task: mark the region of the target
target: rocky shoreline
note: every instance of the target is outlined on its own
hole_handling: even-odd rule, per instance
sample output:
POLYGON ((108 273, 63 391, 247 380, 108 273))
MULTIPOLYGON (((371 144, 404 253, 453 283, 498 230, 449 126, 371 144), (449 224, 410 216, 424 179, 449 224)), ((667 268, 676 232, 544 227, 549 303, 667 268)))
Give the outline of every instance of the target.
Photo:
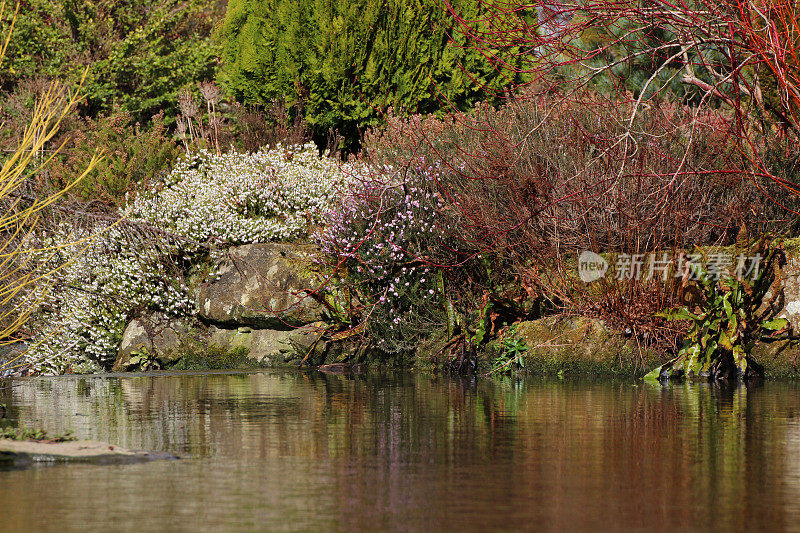
MULTIPOLYGON (((125 329, 113 371, 136 370, 136 356, 145 353, 164 366, 179 360, 188 342, 225 351, 238 350, 263 366, 276 366, 304 358, 318 365, 334 362, 334 357, 354 348, 345 341, 325 337, 327 312, 323 301, 312 290, 322 282, 314 267, 314 247, 309 245, 265 243, 232 247, 220 258, 210 264, 206 274, 193 280, 191 289, 197 311, 197 318, 171 318, 159 313, 145 314, 130 321, 125 329)), ((528 370, 536 372, 574 371, 591 373, 638 374, 647 367, 661 364, 662 355, 643 350, 617 332, 609 330, 602 322, 578 317, 546 317, 516 324, 515 333, 530 349, 525 355, 528 370)), ((762 343, 755 348, 755 358, 764 362, 769 377, 796 377, 800 351, 798 342, 783 341, 762 343)), ((778 285, 778 305, 783 306, 783 314, 792 321, 795 332, 800 331, 800 315, 789 313, 789 304, 800 300, 800 253, 789 249, 778 285)))
POLYGON ((171 318, 159 313, 150 313, 130 321, 125 330, 113 371, 129 370, 134 356, 146 352, 166 365, 181 357, 181 349, 189 341, 225 350, 244 349, 249 357, 267 366, 278 364, 298 353, 318 345, 324 328, 324 306, 309 292, 317 283, 312 264, 314 248, 309 245, 299 245, 266 243, 245 245, 230 248, 223 257, 210 265, 207 274, 193 281, 192 293, 197 311, 197 319, 171 318))

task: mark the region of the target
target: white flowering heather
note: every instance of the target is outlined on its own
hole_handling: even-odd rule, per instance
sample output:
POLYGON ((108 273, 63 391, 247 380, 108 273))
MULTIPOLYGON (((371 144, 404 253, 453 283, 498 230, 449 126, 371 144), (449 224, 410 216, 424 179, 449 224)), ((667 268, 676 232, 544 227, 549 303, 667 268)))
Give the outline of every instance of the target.
MULTIPOLYGON (((25 357, 30 370, 41 373, 88 372, 108 368, 115 359, 123 331, 130 319, 145 311, 158 311, 171 316, 187 316, 196 313, 183 279, 199 254, 197 242, 223 245, 296 239, 307 236, 310 230, 323 222, 323 214, 341 201, 350 182, 356 179, 357 168, 319 155, 314 145, 280 147, 251 154, 218 155, 202 151, 179 163, 165 181, 140 194, 123 212, 131 222, 141 221, 189 240, 159 238, 155 245, 127 236, 117 227, 104 232, 83 251, 80 246, 67 247, 53 259, 53 263, 66 262, 66 266, 57 273, 53 291, 43 301, 34 326, 39 333, 33 339, 34 346, 25 357)), ((66 226, 39 246, 73 241, 80 238, 66 226)), ((84 232, 84 236, 104 229, 96 227, 84 232)))
POLYGON ((25 355, 30 371, 46 374, 57 374, 69 371, 77 373, 99 371, 114 361, 122 334, 131 315, 145 309, 163 312, 172 316, 184 316, 194 312, 188 288, 168 263, 182 253, 175 245, 160 242, 157 250, 127 237, 117 228, 96 227, 77 235, 64 226, 58 235, 51 235, 39 241, 38 246, 77 241, 93 232, 100 234, 87 246, 71 245, 50 260, 52 264, 65 264, 55 275, 53 289, 46 294, 33 324, 37 333, 32 340, 33 348, 25 355))
POLYGON ((140 195, 128 206, 126 213, 130 219, 147 221, 197 241, 240 244, 296 239, 307 236, 311 227, 321 224, 323 213, 340 201, 356 168, 319 155, 313 143, 303 146, 278 147, 251 154, 232 153, 220 155, 202 151, 179 163, 166 179, 140 195))

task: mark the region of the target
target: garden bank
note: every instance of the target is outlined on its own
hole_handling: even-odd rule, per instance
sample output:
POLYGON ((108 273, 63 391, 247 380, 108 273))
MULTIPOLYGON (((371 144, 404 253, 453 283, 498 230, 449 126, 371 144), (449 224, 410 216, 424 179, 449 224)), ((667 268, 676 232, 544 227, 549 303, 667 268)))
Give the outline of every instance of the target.
MULTIPOLYGON (((123 335, 113 371, 176 367, 188 354, 206 350, 227 356, 233 366, 245 360, 255 365, 274 366, 305 363, 312 366, 365 359, 358 329, 331 335, 331 305, 316 291, 326 282, 315 261, 317 249, 309 244, 264 243, 232 246, 190 282, 190 290, 197 313, 196 318, 173 318, 161 313, 145 313, 129 321, 123 335)), ((607 327, 602 321, 585 317, 556 315, 516 323, 488 342, 478 354, 479 370, 488 368, 487 355, 502 351, 510 338, 522 356, 517 367, 536 374, 640 375, 665 361, 667 355, 641 346, 637 341, 607 327)), ((790 240, 786 247, 786 261, 772 291, 777 291, 775 304, 792 324, 794 332, 800 331, 800 316, 796 309, 800 296, 800 247, 790 240)), ((763 365, 768 378, 798 378, 797 362, 800 355, 798 342, 782 339, 758 344, 752 354, 763 365)), ((433 350, 422 347, 414 358, 416 365, 424 367, 437 355, 433 350)))

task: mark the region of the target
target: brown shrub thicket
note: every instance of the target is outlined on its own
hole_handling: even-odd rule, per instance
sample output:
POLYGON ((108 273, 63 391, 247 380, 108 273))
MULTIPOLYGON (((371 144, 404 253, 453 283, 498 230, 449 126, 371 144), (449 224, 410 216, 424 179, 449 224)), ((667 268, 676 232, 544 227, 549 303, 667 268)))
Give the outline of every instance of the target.
MULTIPOLYGON (((496 265, 503 266, 507 278, 526 291, 529 298, 546 302, 551 309, 602 318, 620 331, 627 331, 641 342, 673 347, 678 333, 675 326, 652 316, 656 311, 679 304, 685 296, 686 280, 675 277, 677 263, 666 279, 616 279, 613 269, 622 254, 667 254, 676 263, 680 253, 695 246, 733 245, 745 235, 787 228, 787 212, 769 197, 791 207, 796 200, 777 186, 768 189, 754 185, 747 173, 740 170, 748 164, 735 145, 735 119, 724 111, 692 108, 674 103, 650 104, 633 113, 630 102, 587 93, 568 96, 523 94, 500 107, 479 106, 472 112, 439 119, 431 116, 402 119, 390 114, 386 130, 368 136, 366 157, 373 163, 409 169, 421 165, 437 168, 435 187, 447 202, 446 209, 460 222, 450 242, 464 254, 490 253, 496 265), (588 285, 578 278, 577 257, 584 249, 607 255, 612 272, 606 279, 588 285)), ((761 156, 797 160, 797 151, 777 144, 761 156)), ((646 259, 641 271, 647 272, 646 259)))

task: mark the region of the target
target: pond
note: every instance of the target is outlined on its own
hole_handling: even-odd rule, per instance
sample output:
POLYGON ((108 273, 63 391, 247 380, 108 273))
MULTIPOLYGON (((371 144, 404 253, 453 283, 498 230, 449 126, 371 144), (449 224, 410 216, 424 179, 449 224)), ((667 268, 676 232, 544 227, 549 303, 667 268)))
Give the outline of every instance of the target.
POLYGON ((425 374, 393 373, 351 376, 283 371, 251 373, 169 374, 45 378, 12 381, 0 394, 12 419, 56 433, 72 430, 77 437, 102 440, 126 447, 173 452, 180 460, 113 466, 71 464, 0 472, 0 529, 5 531, 73 529, 112 530, 273 531, 595 529, 800 529, 800 384, 767 383, 757 387, 722 388, 703 385, 648 386, 641 383, 604 381, 455 379, 425 374))

